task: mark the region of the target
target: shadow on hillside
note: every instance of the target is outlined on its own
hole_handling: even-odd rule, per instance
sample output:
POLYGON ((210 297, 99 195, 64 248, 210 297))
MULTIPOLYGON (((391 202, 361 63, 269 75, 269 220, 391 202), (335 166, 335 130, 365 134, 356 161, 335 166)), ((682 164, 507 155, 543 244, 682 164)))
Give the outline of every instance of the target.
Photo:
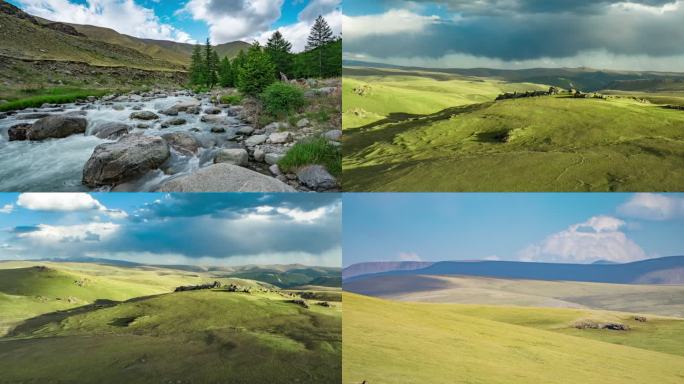
POLYGON ((487 102, 483 103, 447 108, 432 114, 423 115, 403 113, 391 113, 385 118, 357 128, 346 129, 343 138, 343 152, 344 156, 350 155, 376 143, 383 142, 391 143, 392 139, 398 134, 409 129, 418 128, 436 122, 449 119, 457 115, 468 113, 491 106, 495 102, 487 102), (373 130, 373 128, 377 127, 387 125, 383 129, 373 130))
POLYGON ((70 317, 81 314, 87 313, 98 310, 113 307, 119 304, 136 302, 159 296, 166 295, 166 293, 154 295, 144 296, 134 298, 124 301, 117 301, 105 299, 97 299, 94 303, 69 309, 43 314, 26 320, 16 326, 7 333, 3 338, 9 338, 28 335, 45 326, 50 323, 58 323, 70 317))

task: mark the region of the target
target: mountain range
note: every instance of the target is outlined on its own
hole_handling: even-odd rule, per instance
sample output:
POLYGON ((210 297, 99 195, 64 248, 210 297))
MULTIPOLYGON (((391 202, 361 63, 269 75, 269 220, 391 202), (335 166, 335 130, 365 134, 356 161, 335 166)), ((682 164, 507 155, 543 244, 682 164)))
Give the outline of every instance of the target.
POLYGON ((385 276, 446 275, 476 276, 512 279, 571 281, 624 284, 684 284, 684 256, 670 256, 620 264, 612 263, 574 264, 506 261, 445 261, 430 263, 409 263, 385 262, 367 263, 352 265, 344 269, 343 276, 345 283, 361 278, 385 276))
POLYGON ((575 68, 544 68, 514 69, 470 68, 466 69, 456 68, 431 68, 409 67, 352 60, 343 60, 344 74, 349 76, 376 75, 384 74, 384 70, 399 69, 403 71, 427 71, 433 73, 443 73, 447 75, 460 75, 466 77, 489 78, 518 83, 531 83, 551 85, 567 89, 573 88, 586 92, 591 92, 603 90, 660 92, 665 91, 679 91, 684 90, 684 73, 648 71, 627 71, 605 70, 585 67, 575 68))
MULTIPOLYGON (((138 38, 119 33, 111 29, 88 25, 71 24, 52 21, 33 16, 6 1, 0 0, 0 80, 6 86, 10 87, 32 82, 41 83, 42 72, 50 71, 67 73, 73 77, 85 77, 91 83, 98 80, 95 72, 101 73, 104 68, 114 71, 118 68, 125 67, 129 69, 159 72, 185 72, 189 64, 193 48, 193 44, 138 38)), ((218 45, 214 47, 220 57, 226 56, 231 58, 250 46, 241 40, 218 45)))

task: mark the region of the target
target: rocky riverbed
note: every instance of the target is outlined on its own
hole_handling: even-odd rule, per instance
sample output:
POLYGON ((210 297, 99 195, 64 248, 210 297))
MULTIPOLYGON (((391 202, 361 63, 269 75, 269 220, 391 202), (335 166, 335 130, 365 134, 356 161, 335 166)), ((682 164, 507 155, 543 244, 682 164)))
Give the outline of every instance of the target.
POLYGON ((294 174, 283 174, 276 164, 294 143, 310 136, 322 135, 337 145, 342 131, 316 128, 306 119, 299 119, 294 127, 280 121, 257 129, 249 122, 253 120, 244 107, 213 104, 209 94, 194 94, 189 91, 159 91, 106 96, 63 105, 51 105, 0 114, 0 191, 217 191, 278 191, 337 191, 339 183, 323 167, 314 165, 303 167, 294 174))

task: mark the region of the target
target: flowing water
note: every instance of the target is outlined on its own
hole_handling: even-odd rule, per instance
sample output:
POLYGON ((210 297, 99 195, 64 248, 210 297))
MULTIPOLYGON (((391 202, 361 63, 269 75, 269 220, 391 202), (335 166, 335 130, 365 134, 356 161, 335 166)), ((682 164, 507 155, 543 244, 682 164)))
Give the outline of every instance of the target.
MULTIPOLYGON (((63 105, 64 111, 50 113, 59 114, 84 110, 88 125, 85 135, 79 134, 60 139, 49 139, 42 141, 9 141, 7 131, 11 126, 21 123, 34 123, 37 119, 24 120, 21 116, 30 113, 51 111, 51 109, 28 109, 0 120, 0 191, 85 191, 89 189, 81 183, 83 168, 97 145, 114 141, 101 139, 89 134, 101 124, 109 122, 122 122, 134 127, 139 123, 151 125, 147 129, 134 128, 130 133, 141 132, 146 135, 160 136, 165 133, 181 131, 191 133, 201 142, 203 147, 194 155, 187 155, 172 149, 171 158, 158 170, 152 171, 136 180, 117 186, 114 190, 129 191, 151 191, 170 178, 190 173, 212 162, 215 152, 222 147, 237 146, 229 140, 234 138, 237 130, 243 125, 238 118, 227 116, 224 110, 219 114, 225 118, 226 124, 205 123, 200 121, 201 114, 197 115, 180 112, 178 116, 167 116, 157 113, 178 103, 196 100, 190 96, 176 96, 145 98, 135 95, 123 101, 98 101, 84 105, 68 104, 63 105), (141 111, 151 111, 159 115, 161 119, 150 121, 133 120, 128 117, 138 105, 141 111), (161 122, 177 117, 185 119, 186 124, 161 129, 161 122), (211 128, 217 126, 225 128, 226 132, 218 134, 210 132, 211 128)), ((207 98, 201 101, 201 109, 211 106, 207 98)))

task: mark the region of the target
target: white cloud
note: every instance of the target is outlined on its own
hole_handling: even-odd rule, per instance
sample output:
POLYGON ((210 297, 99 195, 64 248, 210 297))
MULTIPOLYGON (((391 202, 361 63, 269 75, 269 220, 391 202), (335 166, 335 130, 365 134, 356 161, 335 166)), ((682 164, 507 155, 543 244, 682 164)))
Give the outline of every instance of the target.
POLYGON ((272 24, 280 18, 283 0, 245 0, 241 2, 212 0, 190 0, 185 6, 182 11, 190 14, 194 19, 206 22, 209 26, 212 43, 219 44, 237 40, 252 40, 261 33, 268 30, 272 24))
POLYGON ((51 244, 65 242, 98 241, 104 241, 113 237, 121 226, 113 223, 100 223, 96 222, 94 223, 59 226, 40 224, 33 231, 17 233, 17 237, 34 241, 51 244))
POLYGON ((626 216, 649 220, 666 220, 684 216, 684 198, 677 197, 669 195, 650 193, 637 193, 630 200, 618 208, 619 213, 626 216))
POLYGON ((342 15, 344 37, 351 40, 371 36, 384 35, 407 34, 419 33, 424 32, 429 25, 439 22, 440 18, 437 16, 426 16, 415 13, 405 9, 391 9, 384 13, 375 15, 353 16, 342 15))
POLYGON ((298 18, 300 21, 304 21, 309 22, 313 21, 320 15, 324 15, 329 14, 338 9, 341 4, 341 0, 310 0, 306 7, 299 13, 298 18))
POLYGON ((89 194, 85 193, 21 193, 17 200, 17 205, 30 210, 63 212, 84 211, 96 211, 101 212, 114 219, 122 219, 128 217, 127 213, 121 210, 109 209, 89 194))
POLYGON ((608 216, 595 216, 582 223, 572 225, 567 229, 551 235, 539 243, 531 245, 517 253, 521 260, 528 261, 579 262, 589 262, 601 259, 618 262, 627 262, 647 258, 646 254, 640 246, 630 239, 620 229, 626 224, 622 220, 608 216))
POLYGON ((421 257, 416 253, 412 252, 402 252, 398 254, 398 260, 401 261, 422 261, 421 257))
POLYGON ((191 43, 195 42, 189 34, 168 24, 161 22, 152 9, 145 8, 137 4, 132 0, 87 0, 84 5, 67 0, 19 0, 27 13, 51 20, 69 23, 84 24, 92 25, 114 29, 118 32, 141 38, 168 40, 191 43))
POLYGON ((12 204, 7 204, 1 207, 0 208, 0 213, 3 213, 8 214, 12 212, 14 208, 14 205, 12 204))
MULTIPOLYGON (((292 43, 294 52, 304 51, 309 34, 314 22, 313 20, 301 19, 299 22, 278 28, 277 29, 283 35, 285 39, 292 43)), ((342 30, 342 21, 343 17, 342 12, 338 10, 335 10, 327 14, 323 14, 323 16, 328 23, 332 30, 334 35, 339 35, 342 30)), ((268 30, 255 37, 256 40, 263 44, 267 41, 276 30, 268 30)))

